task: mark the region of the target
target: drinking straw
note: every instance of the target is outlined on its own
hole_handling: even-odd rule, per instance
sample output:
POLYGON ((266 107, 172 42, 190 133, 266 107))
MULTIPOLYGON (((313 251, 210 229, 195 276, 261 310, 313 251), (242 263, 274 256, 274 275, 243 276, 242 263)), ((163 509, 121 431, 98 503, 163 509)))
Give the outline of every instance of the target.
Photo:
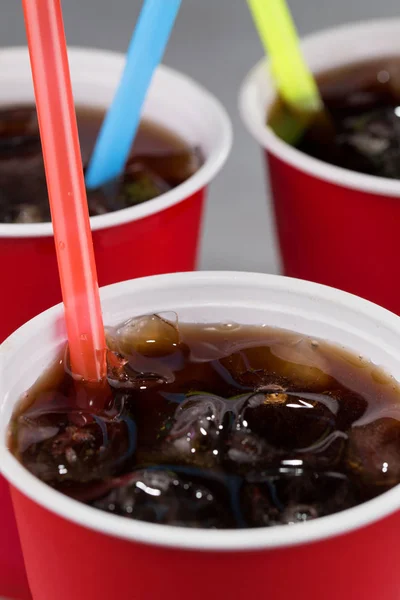
POLYGON ((76 118, 69 69, 67 51, 60 0, 22 0, 23 5, 40 131, 54 233, 60 279, 61 283, 72 372, 89 382, 106 381, 105 341, 96 270, 82 166, 76 118))
POLYGON ((293 137, 298 136, 301 130, 317 115, 324 115, 324 121, 327 121, 322 100, 315 79, 304 58, 301 49, 299 39, 292 16, 285 0, 247 0, 258 33, 265 50, 269 55, 271 63, 271 70, 280 95, 292 112, 291 127, 298 130, 290 132, 293 137))
POLYGON ((315 79, 303 57, 298 36, 292 16, 285 0, 248 0, 251 13, 265 50, 270 55, 272 71, 280 93, 285 102, 295 110, 302 112, 317 112, 323 109, 323 103, 315 79))
POLYGON ((88 189, 94 189, 115 179, 123 173, 140 120, 142 109, 153 75, 163 56, 174 24, 181 4, 181 0, 145 0, 134 32, 128 49, 125 68, 113 102, 106 115, 93 152, 86 174, 86 185, 88 189))

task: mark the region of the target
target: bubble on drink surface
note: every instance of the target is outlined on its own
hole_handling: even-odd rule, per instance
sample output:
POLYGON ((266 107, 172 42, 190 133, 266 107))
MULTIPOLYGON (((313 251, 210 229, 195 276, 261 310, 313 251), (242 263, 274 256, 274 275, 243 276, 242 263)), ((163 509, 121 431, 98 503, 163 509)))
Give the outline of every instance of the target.
POLYGON ((128 413, 112 417, 75 410, 67 413, 60 411, 21 415, 18 420, 18 432, 16 440, 16 450, 26 467, 41 480, 53 484, 67 481, 86 482, 110 476, 123 467, 134 454, 136 447, 136 424, 128 413))
POLYGON ((257 527, 303 523, 316 518, 341 511, 356 504, 357 500, 349 480, 344 474, 333 472, 322 472, 305 470, 301 468, 291 467, 282 467, 248 475, 242 491, 242 510, 249 527, 257 527))
POLYGON ((188 475, 181 475, 171 469, 164 470, 156 469, 139 470, 116 481, 115 486, 107 495, 91 504, 96 508, 118 515, 154 523, 177 526, 207 528, 220 528, 229 526, 229 518, 223 504, 203 479, 201 483, 197 483, 188 475))
POLYGON ((358 475, 364 480, 369 481, 376 486, 392 486, 400 482, 400 421, 392 418, 381 418, 366 425, 353 427, 349 432, 349 440, 347 458, 348 466, 352 472, 358 475))

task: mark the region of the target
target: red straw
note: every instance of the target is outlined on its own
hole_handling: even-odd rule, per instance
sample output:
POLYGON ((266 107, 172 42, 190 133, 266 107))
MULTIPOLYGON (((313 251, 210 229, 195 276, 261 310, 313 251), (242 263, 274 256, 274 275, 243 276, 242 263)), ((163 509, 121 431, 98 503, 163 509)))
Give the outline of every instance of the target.
POLYGON ((103 381, 106 375, 105 352, 105 340, 94 255, 76 119, 60 0, 23 0, 23 4, 35 93, 53 225, 59 272, 63 297, 72 371, 88 381, 103 381))

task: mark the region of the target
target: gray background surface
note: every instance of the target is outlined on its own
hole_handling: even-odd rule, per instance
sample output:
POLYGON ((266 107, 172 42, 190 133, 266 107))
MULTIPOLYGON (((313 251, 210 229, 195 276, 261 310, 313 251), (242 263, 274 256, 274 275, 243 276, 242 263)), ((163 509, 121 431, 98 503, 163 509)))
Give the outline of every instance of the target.
MULTIPOLYGON (((260 152, 241 124, 237 108, 237 97, 239 86, 249 68, 261 57, 262 51, 251 22, 245 0, 183 0, 183 5, 164 62, 194 77, 217 95, 227 108, 233 121, 235 138, 232 154, 223 172, 214 184, 210 195, 206 219, 201 264, 201 268, 277 272, 279 268, 270 209, 265 199, 265 183, 260 152)), ((122 51, 126 49, 137 14, 141 5, 140 0, 63 0, 68 44, 100 47, 122 51)), ((400 3, 395 0, 289 0, 301 34, 349 21, 400 15, 400 3)), ((24 24, 19 0, 0 0, 0 45, 15 45, 25 43, 24 24)))

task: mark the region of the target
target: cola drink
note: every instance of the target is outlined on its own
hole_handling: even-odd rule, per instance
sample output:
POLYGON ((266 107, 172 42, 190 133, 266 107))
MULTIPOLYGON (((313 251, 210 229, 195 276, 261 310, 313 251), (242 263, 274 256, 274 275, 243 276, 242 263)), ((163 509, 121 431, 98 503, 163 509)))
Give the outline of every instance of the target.
MULTIPOLYGON (((400 180, 400 59, 396 57, 387 57, 348 65, 319 74, 317 80, 329 120, 329 128, 326 121, 319 118, 310 122, 294 141, 294 145, 302 152, 331 164, 365 174, 400 180)), ((288 126, 295 118, 292 111, 280 100, 272 109, 268 118, 270 126, 278 133, 287 131, 288 126)))
POLYGON ((336 346, 291 332, 266 327, 235 324, 181 324, 176 314, 172 313, 139 317, 107 330, 109 399, 103 409, 90 408, 86 387, 71 376, 67 352, 25 395, 13 417, 11 432, 12 450, 25 467, 50 486, 95 508, 128 518, 169 525, 205 528, 249 528, 301 523, 341 511, 376 497, 400 482, 400 391, 397 383, 369 361, 336 346))
MULTIPOLYGON (((111 182, 99 189, 87 191, 90 216, 100 215, 130 207, 155 198, 179 185, 190 177, 200 168, 203 159, 199 149, 191 147, 177 135, 160 125, 144 119, 140 126, 124 173, 117 181, 111 182)), ((0 223, 34 223, 50 221, 50 213, 41 144, 35 106, 4 107, 0 111, 0 223)), ((104 116, 103 110, 77 106, 77 117, 83 162, 87 165, 104 116)))

